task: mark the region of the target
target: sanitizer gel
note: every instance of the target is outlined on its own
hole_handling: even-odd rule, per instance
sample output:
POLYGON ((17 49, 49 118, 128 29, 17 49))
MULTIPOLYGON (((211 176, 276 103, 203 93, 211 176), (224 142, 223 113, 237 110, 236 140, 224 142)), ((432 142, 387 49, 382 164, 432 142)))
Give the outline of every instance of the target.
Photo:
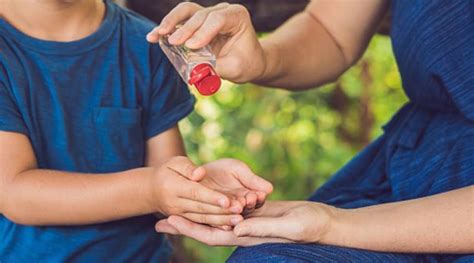
POLYGON ((196 87, 200 94, 207 96, 211 95, 217 92, 221 85, 221 80, 214 69, 216 58, 209 46, 199 49, 190 49, 182 45, 171 45, 168 41, 168 36, 162 36, 159 41, 159 43, 163 51, 182 78, 185 82, 196 87))

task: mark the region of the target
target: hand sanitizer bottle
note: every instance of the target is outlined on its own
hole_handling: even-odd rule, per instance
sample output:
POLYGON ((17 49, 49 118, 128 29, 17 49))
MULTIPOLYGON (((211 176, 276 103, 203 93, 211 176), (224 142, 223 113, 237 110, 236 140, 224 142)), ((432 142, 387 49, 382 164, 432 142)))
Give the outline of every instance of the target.
POLYGON ((208 45, 203 48, 194 50, 188 48, 183 45, 171 45, 168 41, 168 36, 162 36, 159 41, 159 43, 163 51, 177 71, 184 81, 190 85, 194 85, 201 95, 208 96, 217 92, 221 85, 221 80, 214 69, 216 61, 216 58, 208 45))

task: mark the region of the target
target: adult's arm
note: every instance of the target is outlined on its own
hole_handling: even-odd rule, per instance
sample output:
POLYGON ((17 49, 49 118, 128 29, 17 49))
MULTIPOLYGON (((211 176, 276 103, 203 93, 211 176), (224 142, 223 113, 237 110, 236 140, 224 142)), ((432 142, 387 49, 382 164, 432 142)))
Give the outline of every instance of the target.
POLYGON ((313 0, 304 11, 296 15, 267 37, 263 38, 260 42, 266 55, 266 69, 263 75, 254 81, 258 83, 271 86, 284 87, 292 89, 312 88, 335 80, 358 60, 363 53, 387 9, 388 1, 372 0, 355 1, 313 0))
POLYGON ((247 10, 239 5, 220 4, 209 8, 203 8, 193 3, 181 3, 165 17, 160 25, 148 35, 147 39, 152 42, 158 42, 159 36, 171 33, 178 24, 185 23, 169 37, 169 42, 173 44, 185 44, 191 48, 198 48, 212 42, 213 47, 217 54, 217 70, 221 76, 235 82, 245 82, 252 81, 263 85, 280 87, 295 90, 314 87, 334 80, 358 60, 365 49, 369 40, 375 31, 388 6, 388 1, 378 0, 346 1, 342 0, 312 0, 304 11, 296 15, 273 33, 258 41, 247 10))
POLYGON ((355 209, 339 209, 324 204, 304 201, 284 201, 268 202, 260 209, 255 211, 250 218, 240 223, 234 228, 234 232, 224 231, 191 222, 181 217, 175 216, 159 222, 156 226, 157 231, 173 234, 183 234, 210 245, 247 246, 271 242, 277 242, 318 243, 386 252, 443 253, 474 253, 474 185, 448 192, 422 198, 355 209))
POLYGON ((474 186, 471 186, 432 196, 406 201, 385 204, 351 210, 341 210, 337 215, 331 230, 321 242, 331 244, 379 251, 429 253, 474 253, 474 186))
POLYGON ((299 219, 297 214, 304 210, 289 209, 291 213, 269 220, 254 218, 236 227, 236 233, 240 235, 249 235, 282 237, 299 242, 312 242, 386 252, 447 253, 474 253, 474 186, 467 187, 427 197, 354 209, 340 209, 317 203, 305 202, 306 210, 299 219), (285 217, 291 220, 290 227, 285 227, 285 217), (283 230, 273 227, 265 227, 265 225, 281 225, 283 230), (303 228, 298 227, 302 222, 303 228))

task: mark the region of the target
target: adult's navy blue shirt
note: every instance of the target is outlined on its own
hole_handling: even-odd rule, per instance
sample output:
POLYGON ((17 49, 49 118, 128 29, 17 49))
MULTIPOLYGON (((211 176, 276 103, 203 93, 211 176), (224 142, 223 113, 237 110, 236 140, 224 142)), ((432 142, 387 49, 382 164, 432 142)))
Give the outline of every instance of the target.
MULTIPOLYGON (((40 168, 93 174, 120 171, 143 166, 145 157, 145 144, 148 139, 170 128, 193 110, 194 99, 158 46, 148 44, 144 36, 155 26, 146 19, 106 1, 107 12, 101 27, 93 34, 81 40, 70 42, 54 42, 35 39, 20 32, 5 21, 0 19, 0 130, 25 134, 30 140, 40 168)), ((101 224, 82 226, 53 226, 41 227, 17 225, 0 214, 0 262, 123 262, 127 261, 140 262, 166 261, 170 251, 162 236, 154 231, 155 218, 150 215, 101 224)), ((57 196, 59 200, 68 196, 57 196)))

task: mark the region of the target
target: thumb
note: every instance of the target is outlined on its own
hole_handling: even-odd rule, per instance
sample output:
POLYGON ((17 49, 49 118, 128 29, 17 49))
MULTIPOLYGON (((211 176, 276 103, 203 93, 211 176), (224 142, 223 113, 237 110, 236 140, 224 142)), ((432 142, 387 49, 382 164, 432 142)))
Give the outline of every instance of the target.
POLYGON ((168 169, 172 170, 176 172, 182 176, 190 180, 195 181, 199 181, 203 179, 205 175, 206 171, 203 167, 196 167, 194 163, 188 158, 184 156, 178 156, 173 158, 166 164, 168 169))
POLYGON ((166 233, 174 235, 177 235, 181 233, 172 225, 166 220, 168 219, 164 219, 159 221, 155 224, 155 230, 160 233, 166 233))
POLYGON ((238 224, 234 229, 235 234, 240 237, 248 236, 255 237, 265 237, 282 238, 289 239, 292 233, 290 224, 286 220, 281 217, 260 217, 254 218, 247 219, 238 224))

